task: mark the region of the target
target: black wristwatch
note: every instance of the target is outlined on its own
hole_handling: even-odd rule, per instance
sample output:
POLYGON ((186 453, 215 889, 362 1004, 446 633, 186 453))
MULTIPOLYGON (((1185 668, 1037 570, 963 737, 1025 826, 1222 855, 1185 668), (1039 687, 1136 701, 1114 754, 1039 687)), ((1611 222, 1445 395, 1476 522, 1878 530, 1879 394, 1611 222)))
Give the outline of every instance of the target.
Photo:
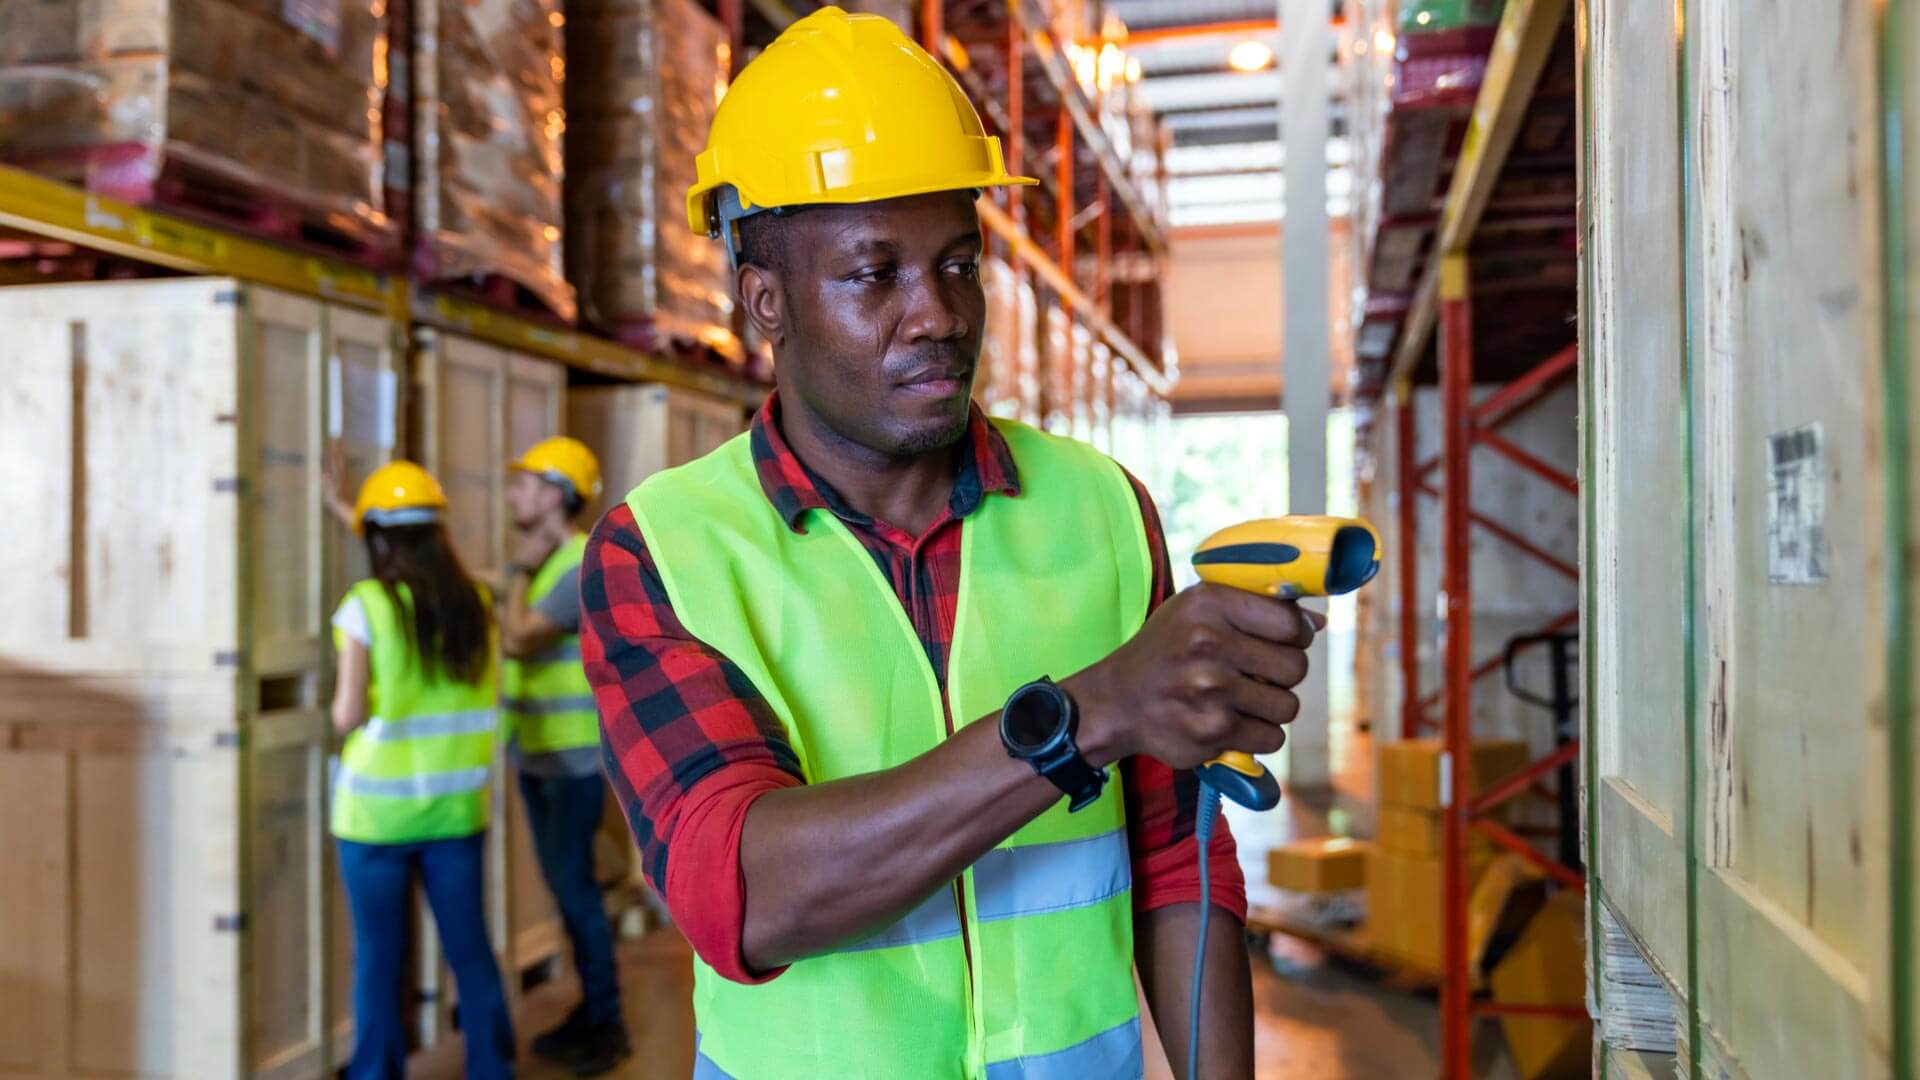
POLYGON ((1024 761, 1070 797, 1070 811, 1077 811, 1097 800, 1107 779, 1106 771, 1092 767, 1081 754, 1075 742, 1079 717, 1073 697, 1049 678, 1042 678, 1016 689, 1004 705, 999 723, 1002 741, 1011 756, 1024 761))

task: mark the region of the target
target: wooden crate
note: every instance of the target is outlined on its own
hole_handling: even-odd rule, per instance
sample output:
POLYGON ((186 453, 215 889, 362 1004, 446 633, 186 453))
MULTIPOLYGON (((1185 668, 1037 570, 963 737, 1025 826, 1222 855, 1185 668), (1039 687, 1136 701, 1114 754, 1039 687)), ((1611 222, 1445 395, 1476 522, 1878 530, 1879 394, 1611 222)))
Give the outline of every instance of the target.
POLYGON ((186 280, 12 288, 0 292, 0 323, 8 327, 8 394, 0 397, 0 513, 11 525, 0 555, 14 616, 0 630, 0 801, 15 824, 0 845, 0 1039, 0 1075, 319 1078, 340 1065, 351 1036, 346 1000, 349 935, 325 824, 327 617, 353 566, 338 530, 323 527, 319 463, 325 434, 341 434, 359 471, 383 461, 395 443, 395 350, 385 321, 225 280, 186 280))
MULTIPOLYGON (((1912 977, 1913 953, 1893 953, 1894 883, 1894 821, 1912 821, 1911 794, 1890 782, 1913 762, 1889 762, 1889 726, 1909 727, 1911 714, 1887 715, 1890 676, 1905 677, 1914 657, 1889 650, 1889 582, 1910 591, 1916 551, 1888 551, 1889 507, 1911 507, 1913 492, 1889 483, 1890 464, 1912 478, 1912 412, 1889 419, 1885 256, 1904 266, 1914 237, 1887 234, 1882 200, 1881 5, 1688 0, 1677 57, 1674 11, 1615 0, 1589 0, 1585 75, 1588 79, 1586 389, 1591 427, 1586 627, 1592 683, 1590 818, 1598 889, 1665 980, 1698 1018, 1700 1060, 1752 1078, 1892 1076, 1914 1065, 1890 1060, 1891 1032, 1915 1018, 1894 1015, 1894 988, 1912 977)), ((1913 102, 1911 25, 1890 87, 1913 102)), ((1911 169, 1888 184, 1912 205, 1920 192, 1911 169)), ((1911 381, 1911 355, 1892 357, 1911 381)))
POLYGON ((567 399, 569 433, 587 443, 601 459, 604 489, 596 515, 619 502, 638 484, 656 471, 693 461, 746 429, 745 417, 737 404, 681 389, 660 385, 575 388, 567 399))

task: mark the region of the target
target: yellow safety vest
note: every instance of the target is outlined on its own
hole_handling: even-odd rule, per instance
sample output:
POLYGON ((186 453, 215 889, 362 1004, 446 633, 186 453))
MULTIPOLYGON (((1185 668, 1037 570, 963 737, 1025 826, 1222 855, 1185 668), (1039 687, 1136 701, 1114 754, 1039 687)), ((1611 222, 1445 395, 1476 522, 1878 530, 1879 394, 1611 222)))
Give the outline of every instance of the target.
MULTIPOLYGON (((522 660, 506 659, 503 669, 501 706, 522 753, 543 754, 599 745, 599 726, 590 684, 582 667, 579 637, 570 633, 539 654, 522 660)), ((528 605, 539 604, 567 572, 580 566, 588 538, 584 534, 577 534, 556 549, 536 572, 528 588, 528 605)))
MULTIPOLYGON (((832 513, 813 511, 796 533, 764 497, 745 435, 697 462, 650 477, 628 499, 676 612, 690 633, 721 652, 748 676, 782 722, 808 782, 819 783, 891 768, 936 748, 947 736, 947 704, 956 725, 994 717, 1013 689, 1043 675, 1067 677, 1106 656, 1142 626, 1154 573, 1137 499, 1120 468, 1089 447, 997 420, 1020 468, 1021 494, 988 497, 964 525, 958 605, 945 693, 897 596, 865 548, 832 513)), ((1115 782, 1088 808, 1070 815, 1064 797, 891 927, 836 952, 803 960, 762 986, 734 984, 696 960, 697 1078, 987 1078, 991 1080, 1139 1076, 1142 1062, 1132 963, 1130 858, 1121 785, 1115 782)))
MULTIPOLYGON (((492 766, 501 730, 497 706, 497 670, 492 661, 478 684, 462 684, 444 673, 426 674, 407 628, 408 616, 377 581, 363 579, 350 592, 365 610, 371 635, 368 722, 347 736, 332 782, 331 832, 335 837, 366 843, 404 843, 469 836, 484 831, 489 821, 492 766)), ((409 590, 400 585, 399 594, 409 604, 409 590)))

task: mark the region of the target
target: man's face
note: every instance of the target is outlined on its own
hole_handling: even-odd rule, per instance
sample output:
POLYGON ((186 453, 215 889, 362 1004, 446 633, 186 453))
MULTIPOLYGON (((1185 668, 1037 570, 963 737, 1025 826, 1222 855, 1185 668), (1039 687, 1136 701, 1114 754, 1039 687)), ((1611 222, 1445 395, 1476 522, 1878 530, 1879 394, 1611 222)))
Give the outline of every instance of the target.
POLYGON ((515 527, 521 529, 530 528, 540 523, 547 514, 563 508, 564 498, 559 487, 532 473, 517 469, 511 472, 506 491, 506 501, 515 527))
POLYGON ((784 400, 795 397, 837 436, 890 458, 909 457, 953 445, 966 435, 972 384, 981 345, 985 303, 978 272, 982 238, 970 192, 947 192, 854 206, 817 207, 778 223, 785 231, 780 285, 787 310, 778 368, 784 400))

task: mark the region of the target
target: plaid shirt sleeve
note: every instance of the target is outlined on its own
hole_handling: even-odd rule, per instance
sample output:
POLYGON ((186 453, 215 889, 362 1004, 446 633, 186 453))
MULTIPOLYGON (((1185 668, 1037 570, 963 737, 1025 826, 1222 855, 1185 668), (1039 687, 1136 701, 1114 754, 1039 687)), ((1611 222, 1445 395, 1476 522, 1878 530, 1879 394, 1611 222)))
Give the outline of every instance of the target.
MULTIPOLYGON (((1138 755, 1122 764, 1132 859, 1134 908, 1140 914, 1173 904, 1197 902, 1201 897, 1194 831, 1198 780, 1192 770, 1175 770, 1156 759, 1138 755)), ((1223 816, 1217 823, 1208 851, 1212 904, 1245 921, 1247 905, 1244 877, 1237 858, 1236 843, 1223 816)), ((1162 526, 1154 502, 1144 486, 1129 474, 1141 511, 1155 570, 1149 610, 1167 600, 1174 592, 1171 567, 1162 526)))
POLYGON ((601 719, 604 768, 638 845, 645 874, 698 954, 723 977, 742 982, 765 981, 780 972, 750 972, 739 949, 746 905, 739 851, 747 808, 760 794, 803 783, 800 766, 781 724, 746 675, 726 657, 693 637, 679 620, 630 509, 622 503, 607 514, 593 532, 581 564, 582 659, 601 719))

